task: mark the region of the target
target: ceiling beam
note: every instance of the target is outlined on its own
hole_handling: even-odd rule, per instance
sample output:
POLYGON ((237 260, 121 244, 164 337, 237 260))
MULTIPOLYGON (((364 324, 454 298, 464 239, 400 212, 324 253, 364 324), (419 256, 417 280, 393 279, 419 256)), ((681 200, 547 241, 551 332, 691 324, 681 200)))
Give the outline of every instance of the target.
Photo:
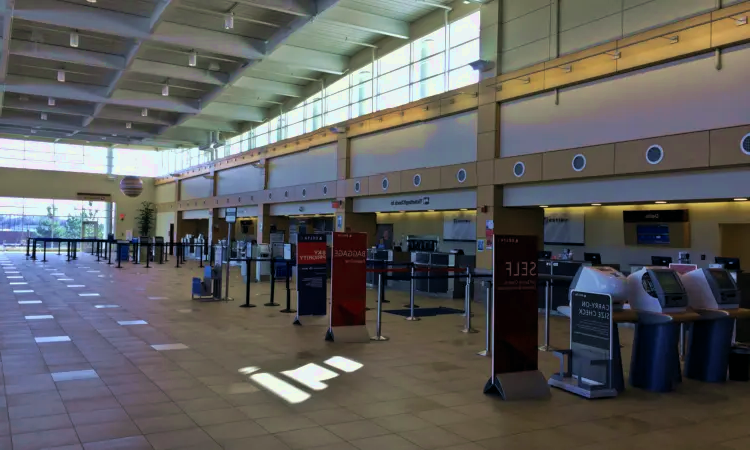
POLYGON ((113 110, 110 108, 104 108, 97 116, 98 119, 114 120, 125 122, 129 122, 146 124, 164 126, 170 126, 173 124, 168 120, 162 119, 151 114, 145 117, 140 114, 131 111, 113 110))
POLYGON ((171 79, 179 79, 199 83, 223 86, 227 82, 228 77, 225 73, 219 72, 214 72, 206 70, 163 63, 145 60, 137 59, 130 64, 129 71, 138 73, 158 76, 171 79))
POLYGON ((14 39, 10 44, 10 54, 15 55, 42 59, 60 62, 72 63, 94 67, 117 70, 122 70, 125 66, 125 58, 121 56, 83 50, 72 48, 19 40, 14 39))
POLYGON ((235 123, 227 121, 220 121, 193 117, 184 122, 181 126, 188 128, 194 128, 213 131, 218 131, 232 133, 236 133, 240 131, 240 128, 235 123))
POLYGON ((0 134, 4 134, 20 136, 30 139, 38 138, 59 139, 68 141, 73 140, 83 143, 89 141, 101 142, 105 141, 109 143, 126 145, 139 144, 140 140, 135 140, 120 136, 114 137, 97 136, 92 134, 84 133, 77 133, 73 135, 70 133, 62 131, 46 130, 40 129, 32 130, 28 128, 0 124, 0 134))
POLYGON ((106 97, 106 87, 75 83, 60 83, 53 80, 11 75, 7 77, 5 91, 14 93, 71 100, 128 106, 138 108, 145 108, 183 113, 197 114, 199 112, 198 105, 192 100, 181 100, 174 96, 166 97, 158 95, 134 91, 117 90, 111 98, 106 97))
POLYGON ((262 122, 267 119, 265 110, 261 108, 225 103, 213 102, 201 109, 201 114, 229 120, 256 122, 262 122))
POLYGON ((170 140, 193 143, 199 145, 201 145, 209 143, 210 135, 210 131, 193 128, 188 128, 179 126, 177 127, 172 127, 168 129, 155 138, 161 140, 170 140))
POLYGON ((348 68, 349 62, 349 57, 300 47, 286 45, 281 45, 266 58, 270 61, 282 63, 291 67, 297 67, 310 70, 338 75, 344 74, 348 68))
POLYGON ((356 29, 402 39, 409 39, 409 24, 403 21, 360 11, 345 7, 337 6, 328 10, 319 16, 321 20, 333 22, 345 25, 356 29))
POLYGON ((242 76, 232 85, 236 88, 246 89, 253 91, 262 91, 289 97, 302 97, 304 86, 250 77, 242 76))
MULTIPOLYGON (((11 39, 12 30, 13 12, 15 5, 15 0, 0 0, 0 12, 2 12, 2 47, 0 50, 0 83, 5 83, 7 76, 7 72, 10 53, 9 50, 11 39)), ((4 99, 5 90, 0 88, 0 115, 4 99)))
POLYGON ((314 15, 316 12, 316 8, 314 0, 234 0, 235 3, 289 14, 293 15, 306 17, 314 15))
MULTIPOLYGON (((150 41, 175 45, 185 48, 207 51, 242 58, 252 59, 262 57, 266 45, 260 40, 168 22, 160 22, 160 17, 143 18, 123 13, 88 7, 59 0, 35 0, 28 2, 22 2, 22 6, 15 8, 14 17, 28 21, 111 35, 139 41, 150 41)), ((159 5, 164 5, 170 2, 164 1, 159 5)))
POLYGON ((6 98, 4 104, 4 108, 27 111, 42 112, 53 114, 60 114, 80 116, 87 116, 93 113, 93 107, 86 105, 68 105, 58 104, 55 106, 49 106, 48 102, 35 99, 21 100, 17 98, 6 98))

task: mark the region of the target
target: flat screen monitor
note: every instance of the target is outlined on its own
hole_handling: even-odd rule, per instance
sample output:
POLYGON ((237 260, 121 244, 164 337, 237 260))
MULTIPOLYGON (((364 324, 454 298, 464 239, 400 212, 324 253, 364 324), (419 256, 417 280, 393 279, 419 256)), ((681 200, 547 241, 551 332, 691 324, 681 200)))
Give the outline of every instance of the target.
POLYGON ((736 289, 734 281, 726 270, 718 269, 709 269, 709 271, 713 277, 716 281, 718 285, 720 290, 732 290, 736 289))
POLYGON ((548 260, 551 259, 552 253, 551 251, 539 251, 538 254, 538 259, 544 260, 548 260))
POLYGON ((653 266, 668 267, 673 261, 672 257, 656 256, 651 256, 651 265, 653 266))
POLYGON ((724 268, 730 271, 740 271, 740 262, 739 258, 725 257, 715 257, 715 262, 718 264, 723 264, 724 268))
POLYGON ((665 225, 641 224, 636 226, 636 231, 637 243, 643 245, 654 245, 669 244, 670 242, 669 227, 665 225))
POLYGON ((583 258, 584 256, 584 261, 589 262, 594 266, 601 265, 601 257, 600 253, 584 253, 583 258))
POLYGON ((673 271, 657 270, 652 271, 655 275, 657 281, 661 287, 665 294, 678 294, 683 292, 682 286, 677 277, 676 273, 673 271))

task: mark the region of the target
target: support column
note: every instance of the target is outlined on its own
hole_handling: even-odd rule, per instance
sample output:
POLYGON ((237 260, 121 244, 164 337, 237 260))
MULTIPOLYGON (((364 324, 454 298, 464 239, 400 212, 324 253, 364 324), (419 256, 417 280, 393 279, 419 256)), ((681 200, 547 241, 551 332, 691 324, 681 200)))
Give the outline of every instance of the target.
MULTIPOLYGON (((496 0, 483 6, 481 15, 480 34, 480 54, 482 59, 495 62, 495 68, 481 73, 479 88, 479 96, 477 136, 477 239, 486 239, 490 225, 494 228, 489 234, 502 234, 538 236, 540 250, 543 245, 544 214, 542 208, 504 208, 503 203, 503 187, 495 185, 495 163, 501 155, 500 136, 501 109, 496 99, 497 90, 496 85, 497 76, 501 73, 502 60, 501 56, 502 46, 502 0, 496 0)), ((493 251, 484 242, 485 251, 477 252, 476 268, 491 270, 493 262, 493 251)))
POLYGON ((354 197, 347 197, 347 184, 346 180, 350 178, 350 141, 345 134, 339 134, 338 138, 337 153, 337 193, 339 205, 336 211, 335 228, 335 232, 363 232, 368 234, 368 246, 374 245, 376 232, 377 219, 375 213, 354 213, 353 210, 354 197))

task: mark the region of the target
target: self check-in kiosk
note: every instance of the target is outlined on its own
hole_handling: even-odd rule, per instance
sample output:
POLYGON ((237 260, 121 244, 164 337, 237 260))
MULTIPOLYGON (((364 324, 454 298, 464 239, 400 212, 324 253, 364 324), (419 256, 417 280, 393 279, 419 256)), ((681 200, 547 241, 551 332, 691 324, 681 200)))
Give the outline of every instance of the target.
POLYGON ((685 360, 684 373, 687 378, 708 382, 726 382, 735 322, 740 302, 740 293, 736 283, 729 272, 722 268, 702 268, 684 273, 681 277, 688 293, 691 308, 699 314, 701 319, 691 324, 685 360))
POLYGON ((687 313, 688 303, 688 294, 676 271, 668 267, 644 267, 627 277, 629 307, 636 312, 636 327, 631 360, 630 382, 632 386, 655 392, 665 392, 673 390, 681 381, 680 360, 678 346, 680 339, 680 322, 695 319, 697 315, 687 313))

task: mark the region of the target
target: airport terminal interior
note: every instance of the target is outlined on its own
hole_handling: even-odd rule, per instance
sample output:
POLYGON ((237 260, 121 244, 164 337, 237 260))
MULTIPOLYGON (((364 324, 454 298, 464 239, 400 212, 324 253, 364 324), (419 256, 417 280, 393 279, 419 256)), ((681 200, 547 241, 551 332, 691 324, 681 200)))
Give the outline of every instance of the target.
POLYGON ((750 276, 742 269, 750 264, 750 93, 750 0, 0 0, 0 412, 0 450, 282 450, 749 449, 750 438, 750 276))

